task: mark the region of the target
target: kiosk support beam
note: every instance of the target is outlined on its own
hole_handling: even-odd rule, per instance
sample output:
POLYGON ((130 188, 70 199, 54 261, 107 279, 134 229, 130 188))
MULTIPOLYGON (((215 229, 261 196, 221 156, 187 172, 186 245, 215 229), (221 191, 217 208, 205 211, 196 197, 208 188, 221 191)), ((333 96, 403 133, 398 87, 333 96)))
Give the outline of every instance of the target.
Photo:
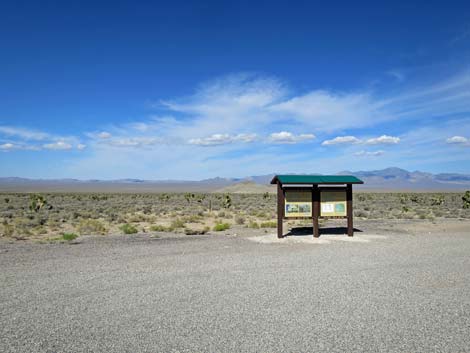
POLYGON ((277 234, 278 238, 283 238, 283 223, 285 204, 285 199, 283 190, 280 182, 278 180, 277 185, 277 207, 278 205, 277 214, 277 234))
POLYGON ((347 210, 347 232, 348 236, 353 236, 354 231, 353 224, 353 210, 352 189, 352 184, 347 184, 346 192, 347 210))
POLYGON ((312 198, 313 220, 313 236, 317 238, 320 236, 319 222, 320 212, 320 190, 318 186, 319 185, 314 185, 312 189, 312 198))

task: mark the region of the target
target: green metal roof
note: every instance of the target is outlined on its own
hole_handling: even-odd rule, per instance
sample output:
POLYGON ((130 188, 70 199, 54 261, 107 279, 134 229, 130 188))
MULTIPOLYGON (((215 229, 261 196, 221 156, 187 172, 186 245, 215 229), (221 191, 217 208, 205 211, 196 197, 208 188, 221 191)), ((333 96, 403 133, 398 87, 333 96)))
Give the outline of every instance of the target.
POLYGON ((276 184, 278 181, 282 184, 363 184, 363 181, 354 176, 348 175, 277 175, 272 179, 271 184, 276 184))

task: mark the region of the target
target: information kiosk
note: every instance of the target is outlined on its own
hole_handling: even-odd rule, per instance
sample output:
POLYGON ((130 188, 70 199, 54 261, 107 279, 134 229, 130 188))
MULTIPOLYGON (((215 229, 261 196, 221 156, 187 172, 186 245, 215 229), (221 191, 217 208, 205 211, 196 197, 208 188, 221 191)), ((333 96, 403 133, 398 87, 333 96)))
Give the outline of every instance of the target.
POLYGON ((363 184, 363 181, 353 176, 343 175, 328 176, 322 175, 277 175, 272 179, 271 184, 277 184, 277 231, 279 239, 283 237, 283 221, 295 219, 313 219, 313 233, 314 237, 319 237, 320 233, 319 224, 319 218, 347 218, 347 232, 348 236, 353 236, 353 217, 352 184, 363 184))

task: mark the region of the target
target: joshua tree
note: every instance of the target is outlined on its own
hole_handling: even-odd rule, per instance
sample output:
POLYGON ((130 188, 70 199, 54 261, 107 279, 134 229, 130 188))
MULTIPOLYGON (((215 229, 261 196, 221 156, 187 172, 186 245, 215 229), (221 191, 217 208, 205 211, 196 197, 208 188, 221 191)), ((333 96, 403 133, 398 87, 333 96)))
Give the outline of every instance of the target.
POLYGON ((463 197, 462 198, 463 204, 463 208, 465 209, 469 209, 470 207, 470 191, 466 191, 463 197))
POLYGON ((159 195, 159 200, 162 201, 167 201, 171 198, 170 197, 169 195, 164 193, 164 194, 159 195))
POLYGON ((224 208, 228 209, 232 206, 232 202, 231 198, 229 194, 225 194, 227 195, 224 195, 223 206, 224 208))
POLYGON ((192 193, 186 193, 184 196, 185 198, 189 205, 189 203, 190 203, 193 198, 194 200, 195 195, 192 193))
MULTIPOLYGON (((32 211, 37 212, 39 211, 47 205, 47 201, 43 195, 37 194, 33 194, 35 195, 30 195, 30 202, 29 209, 32 211)), ((51 206, 48 208, 52 208, 51 206)))

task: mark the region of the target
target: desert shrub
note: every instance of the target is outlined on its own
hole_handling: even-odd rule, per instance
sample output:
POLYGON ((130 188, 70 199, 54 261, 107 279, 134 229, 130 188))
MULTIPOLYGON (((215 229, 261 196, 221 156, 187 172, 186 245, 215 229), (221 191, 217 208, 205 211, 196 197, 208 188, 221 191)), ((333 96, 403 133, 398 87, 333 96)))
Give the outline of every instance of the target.
POLYGON ((162 225, 154 225, 150 226, 150 228, 151 231, 160 232, 164 232, 168 230, 167 227, 166 227, 162 225))
POLYGON ((147 218, 144 214, 142 214, 137 213, 132 215, 128 218, 130 222, 144 222, 148 219, 147 218))
POLYGON ((85 219, 80 221, 78 225, 77 229, 80 234, 106 234, 107 231, 105 226, 98 220, 94 219, 85 219))
POLYGON ((173 220, 170 227, 174 229, 183 228, 185 227, 185 223, 182 219, 176 218, 178 219, 173 220))
POLYGON ((266 222, 262 222, 260 225, 261 228, 276 228, 277 226, 277 222, 275 221, 270 221, 266 222))
POLYGON ((151 214, 152 212, 152 207, 150 206, 145 206, 142 208, 142 212, 147 215, 151 214))
POLYGON ((187 235, 202 235, 207 233, 210 229, 209 227, 204 227, 202 230, 200 229, 197 230, 189 228, 185 228, 184 233, 187 235))
POLYGON ((14 226, 9 224, 6 222, 5 221, 2 225, 0 235, 6 237, 11 237, 13 236, 15 232, 15 228, 14 226))
POLYGON ((184 217, 184 222, 193 223, 197 223, 201 221, 202 217, 201 217, 197 215, 192 215, 184 217))
POLYGON ((226 215, 227 214, 223 211, 220 211, 217 213, 218 217, 225 217, 226 215))
POLYGON ((62 235, 62 239, 66 241, 70 241, 75 240, 78 236, 77 234, 73 233, 63 233, 62 235))
POLYGON ((136 227, 131 224, 127 223, 128 224, 123 224, 120 228, 121 231, 125 234, 133 234, 138 233, 138 231, 136 227))
POLYGON ((249 228, 258 229, 260 228, 259 224, 257 222, 251 221, 250 221, 248 225, 249 228))
POLYGON ((362 210, 354 210, 354 216, 357 217, 366 218, 368 217, 368 213, 366 211, 362 210))
POLYGON ((241 216, 236 216, 235 220, 236 224, 240 225, 245 224, 245 218, 241 216))
POLYGON ((218 223, 214 226, 213 230, 216 231, 222 231, 226 230, 230 228, 230 224, 226 223, 218 223))

